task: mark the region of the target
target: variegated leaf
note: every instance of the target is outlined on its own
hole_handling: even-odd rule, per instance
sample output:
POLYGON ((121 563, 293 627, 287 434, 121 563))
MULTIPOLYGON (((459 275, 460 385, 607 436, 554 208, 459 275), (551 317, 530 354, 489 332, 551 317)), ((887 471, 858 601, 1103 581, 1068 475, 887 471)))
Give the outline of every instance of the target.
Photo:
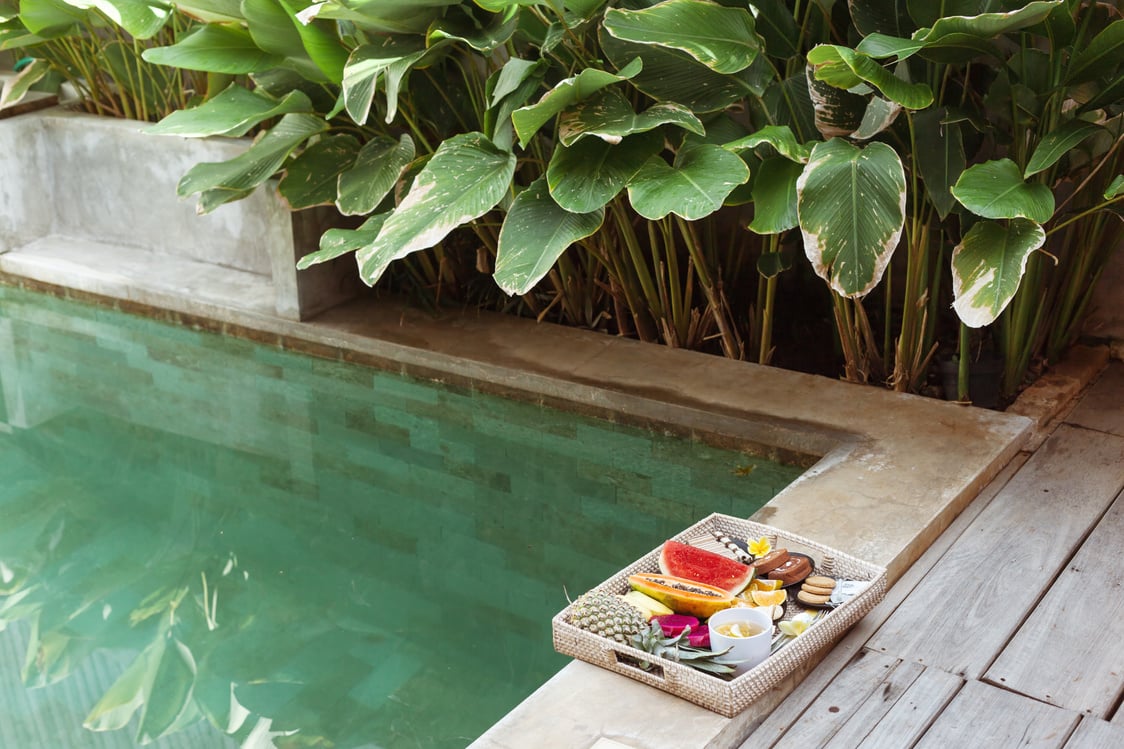
POLYGON ((977 328, 994 322, 1010 302, 1017 291, 1031 253, 1043 245, 1046 236, 1041 226, 1033 221, 1018 217, 1008 222, 980 221, 973 226, 954 249, 951 260, 955 311, 966 326, 977 328))
POLYGON ((562 113, 559 118, 559 138, 566 147, 587 136, 595 136, 609 143, 618 143, 629 134, 648 131, 665 124, 671 124, 700 135, 706 131, 698 117, 685 107, 671 102, 656 104, 638 115, 621 92, 615 89, 606 89, 562 113))
POLYGON ((906 186, 904 171, 897 153, 885 144, 876 141, 860 149, 838 137, 814 147, 809 161, 797 183, 797 211, 806 253, 816 272, 841 296, 861 298, 878 284, 899 241, 905 218, 906 186))
POLYGON ((510 295, 522 295, 531 290, 550 270, 559 257, 571 244, 596 232, 602 225, 604 218, 604 207, 585 213, 572 213, 561 208, 552 198, 545 178, 541 177, 516 197, 504 221, 499 237, 497 256, 493 276, 498 286, 510 295))
POLYGON ((510 187, 516 163, 515 154, 497 148, 481 133, 471 132, 454 136, 444 141, 415 179, 407 196, 386 221, 375 241, 356 252, 361 278, 369 285, 375 284, 392 261, 436 244, 456 228, 481 216, 496 206, 510 187))

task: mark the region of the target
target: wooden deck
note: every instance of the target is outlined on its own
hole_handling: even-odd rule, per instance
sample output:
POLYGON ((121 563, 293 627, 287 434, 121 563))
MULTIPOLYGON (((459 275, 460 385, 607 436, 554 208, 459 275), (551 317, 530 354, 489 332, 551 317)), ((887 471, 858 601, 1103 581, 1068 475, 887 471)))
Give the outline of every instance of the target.
POLYGON ((884 601, 856 627, 742 745, 742 749, 833 747, 956 749, 960 747, 1021 747, 1101 749, 1124 747, 1124 487, 1124 364, 1113 363, 1045 442, 1031 454, 1021 454, 953 524, 891 590, 884 601))

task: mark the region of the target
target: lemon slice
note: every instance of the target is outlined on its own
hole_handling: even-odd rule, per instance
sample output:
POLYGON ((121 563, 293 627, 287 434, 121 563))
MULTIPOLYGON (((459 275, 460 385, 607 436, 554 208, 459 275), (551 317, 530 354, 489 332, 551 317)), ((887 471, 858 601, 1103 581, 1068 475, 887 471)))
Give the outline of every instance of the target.
POLYGON ((751 600, 758 606, 774 606, 785 603, 788 594, 783 590, 764 591, 754 590, 751 593, 751 600))
POLYGON ((751 590, 766 591, 772 591, 779 590, 783 584, 783 581, 779 580, 773 580, 761 578, 755 578, 751 584, 751 590))

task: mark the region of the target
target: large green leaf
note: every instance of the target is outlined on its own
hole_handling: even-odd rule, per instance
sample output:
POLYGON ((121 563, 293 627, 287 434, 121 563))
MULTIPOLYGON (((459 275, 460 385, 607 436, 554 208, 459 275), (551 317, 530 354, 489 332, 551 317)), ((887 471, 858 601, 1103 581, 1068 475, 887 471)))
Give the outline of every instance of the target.
POLYGON ((639 214, 650 220, 659 220, 672 213, 688 220, 697 220, 717 211, 735 187, 746 182, 751 174, 742 158, 719 146, 710 144, 684 145, 677 155, 673 165, 669 165, 658 155, 650 158, 630 181, 628 191, 630 203, 639 214))
POLYGON ((510 149, 514 140, 514 128, 511 118, 514 111, 523 106, 539 88, 549 66, 547 59, 540 59, 532 62, 513 57, 505 63, 504 67, 488 78, 485 93, 488 98, 489 106, 485 113, 485 133, 500 148, 510 149))
POLYGON ((140 39, 149 39, 161 30, 169 19, 172 11, 171 5, 161 0, 67 0, 70 5, 81 8, 95 8, 134 37, 140 39))
POLYGON ((1019 218, 1009 222, 981 221, 973 226, 954 249, 951 260, 953 278, 954 308, 964 325, 976 328, 992 323, 1009 303, 1017 291, 1031 253, 1043 245, 1046 236, 1041 226, 1030 220, 1019 218))
POLYGON ((284 58, 266 52, 257 47, 249 33, 239 26, 224 24, 207 24, 190 33, 173 45, 146 49, 141 55, 146 62, 191 70, 230 74, 247 74, 266 70, 282 63, 284 58))
POLYGON ((756 33, 753 15, 744 8, 725 7, 709 0, 666 0, 650 7, 634 11, 615 8, 606 11, 603 22, 604 29, 615 38, 636 43, 673 48, 684 52, 706 66, 720 73, 731 74, 747 68, 757 56, 760 46, 756 33))
POLYGON ((118 730, 128 725, 134 714, 144 703, 144 690, 146 681, 156 659, 162 654, 163 644, 161 635, 160 641, 152 644, 139 654, 101 697, 84 720, 83 725, 86 729, 94 731, 107 731, 118 730))
POLYGON ((191 706, 191 697, 195 680, 196 666, 195 660, 187 645, 170 636, 164 647, 157 653, 153 654, 144 688, 144 704, 137 730, 137 740, 141 743, 148 743, 169 732, 181 717, 191 706))
POLYGON ((572 213, 563 209, 551 198, 546 179, 541 177, 516 197, 504 221, 499 237, 497 257, 493 276, 498 286, 509 295, 522 295, 531 290, 548 272, 567 247, 579 240, 595 233, 602 225, 604 218, 604 207, 584 214, 572 213))
POLYGON ((421 60, 427 53, 423 40, 413 37, 385 36, 377 43, 360 46, 352 52, 344 68, 342 83, 345 104, 348 114, 360 125, 367 121, 379 78, 384 77, 387 107, 386 122, 393 121, 397 108, 397 96, 401 82, 413 65, 421 60))
POLYGON ((1091 135, 1103 129, 1099 125, 1081 120, 1072 120, 1042 138, 1031 157, 1024 171, 1024 177, 1029 177, 1052 166, 1074 147, 1091 135))
POLYGON ((1004 12, 990 12, 969 16, 946 14, 935 21, 931 27, 918 29, 911 37, 915 40, 923 43, 928 47, 937 46, 942 44, 963 43, 961 36, 989 39, 1038 24, 1044 20, 1057 7, 1066 0, 1035 0, 1022 7, 1004 12))
POLYGON ((338 195, 338 182, 341 175, 353 166, 361 146, 354 136, 346 134, 338 134, 325 137, 307 148, 290 163, 278 185, 279 191, 291 210, 297 210, 318 205, 331 205, 335 203, 338 195))
POLYGON ((871 57, 846 47, 835 45, 818 45, 807 54, 807 61, 814 66, 816 78, 841 88, 850 89, 862 81, 876 88, 887 98, 909 109, 924 109, 934 102, 932 90, 925 83, 908 83, 885 69, 871 57))
POLYGON ((175 5, 178 10, 192 17, 207 23, 237 21, 243 20, 239 0, 176 0, 175 5))
POLYGON ((965 169, 966 160, 960 123, 944 122, 946 109, 939 106, 913 115, 917 142, 925 145, 917 149, 914 153, 929 198, 942 220, 954 209, 956 201, 950 190, 965 169))
POLYGON ((796 227, 798 222, 796 185, 803 170, 802 164, 780 157, 771 157, 763 160, 754 178, 753 191, 754 217, 748 228, 757 234, 777 234, 796 227))
POLYGON ((345 215, 362 215, 372 212, 393 188, 403 171, 415 156, 415 146, 409 135, 404 134, 396 141, 382 135, 364 144, 351 168, 339 175, 337 208, 345 215))
POLYGON ((782 0, 753 0, 751 4, 757 11, 755 21, 756 30, 765 42, 765 52, 772 57, 786 59, 798 53, 801 34, 792 12, 782 0))
POLYGON ((77 24, 84 22, 90 14, 61 0, 19 0, 19 21, 30 33, 44 37, 54 37, 67 33, 77 24))
POLYGON ((255 44, 264 51, 284 59, 286 65, 300 73, 305 79, 321 83, 329 81, 327 77, 307 54, 296 24, 285 7, 279 0, 241 0, 241 10, 247 22, 247 28, 255 44))
POLYGON ((1075 83, 1094 80, 1115 70, 1124 62, 1124 20, 1116 20, 1102 30, 1083 48, 1075 53, 1070 62, 1066 76, 1067 83, 1075 83))
POLYGON ((900 37, 907 36, 917 28, 909 14, 906 0, 848 0, 848 5, 855 27, 863 36, 878 33, 900 37))
POLYGON ((605 89, 562 112, 559 118, 559 138, 566 147, 587 136, 594 136, 611 143, 617 143, 629 134, 651 130, 665 124, 672 124, 702 136, 705 130, 700 120, 691 112, 678 104, 668 103, 654 105, 640 114, 634 112, 631 105, 621 92, 615 89, 605 89))
POLYGON ((875 59, 881 59, 889 57, 896 57, 900 60, 908 58, 925 47, 924 43, 910 38, 902 38, 878 33, 874 33, 864 38, 857 46, 856 51, 875 59))
POLYGON ((874 142, 861 149, 837 138, 816 145, 797 183, 797 210, 806 253, 816 272, 841 296, 861 298, 878 284, 899 240, 905 219, 906 185, 903 167, 895 151, 884 143, 874 142))
POLYGON ((560 81, 535 104, 517 109, 512 114, 512 120, 521 145, 525 147, 536 132, 552 117, 585 98, 612 84, 628 79, 640 72, 643 66, 639 59, 635 59, 615 74, 594 68, 586 68, 576 75, 560 81))
POLYGON ((616 39, 602 27, 597 34, 603 51, 618 68, 635 59, 642 60, 643 69, 629 80, 633 86, 657 101, 674 101, 698 114, 723 110, 748 96, 761 95, 755 73, 756 65, 733 75, 720 74, 700 63, 686 53, 671 48, 639 44, 616 39))
POLYGON ((226 162, 208 162, 197 164, 186 173, 177 186, 177 194, 182 197, 199 192, 210 192, 214 196, 205 204, 201 202, 200 207, 204 212, 230 200, 238 199, 272 176, 282 165, 290 153, 299 145, 313 135, 329 129, 327 123, 315 115, 291 113, 285 115, 279 123, 267 132, 244 153, 226 162), (222 192, 228 194, 228 200, 220 200, 222 192))
POLYGON ((1040 223, 1047 221, 1054 212, 1054 196, 1046 185, 1025 183, 1017 165, 1009 159, 1004 158, 975 165, 965 170, 951 190, 956 199, 969 210, 981 217, 995 219, 1024 217, 1040 223))
POLYGON ((725 148, 737 152, 754 148, 761 144, 768 143, 782 156, 792 161, 800 163, 807 163, 811 150, 811 146, 799 144, 790 127, 779 125, 768 125, 749 135, 725 144, 725 148))
POLYGON ((427 44, 431 45, 437 41, 460 42, 480 52, 489 54, 506 43, 512 36, 518 26, 518 13, 497 13, 482 24, 478 18, 466 13, 445 16, 430 26, 427 35, 427 44))
POLYGON ((292 112, 312 113, 312 103, 302 91, 291 91, 281 100, 245 88, 236 84, 230 84, 224 91, 196 107, 173 112, 159 122, 144 129, 144 133, 156 135, 175 135, 185 137, 205 137, 214 135, 241 136, 258 124, 268 119, 292 112))
POLYGON ((496 206, 510 188, 516 162, 515 154, 498 149, 480 133, 472 132, 457 135, 445 140, 416 178, 407 196, 387 220, 375 241, 357 252, 361 278, 371 286, 378 280, 392 261, 438 243, 454 229, 481 216, 496 206))
POLYGON ((294 0, 279 0, 296 28, 306 53, 332 83, 341 84, 343 71, 348 58, 348 51, 343 45, 335 30, 337 26, 334 22, 318 19, 305 22, 298 17, 294 0))
POLYGON ((320 238, 318 250, 301 257, 296 266, 299 271, 317 264, 323 263, 359 249, 374 242, 390 212, 372 215, 356 229, 347 229, 333 228, 326 231, 320 238))
POLYGON ((647 160, 663 148, 663 136, 658 130, 625 137, 620 144, 611 144, 596 138, 584 139, 569 147, 560 147, 555 150, 547 171, 547 178, 552 197, 562 208, 575 213, 587 213, 601 208, 625 188, 647 160))

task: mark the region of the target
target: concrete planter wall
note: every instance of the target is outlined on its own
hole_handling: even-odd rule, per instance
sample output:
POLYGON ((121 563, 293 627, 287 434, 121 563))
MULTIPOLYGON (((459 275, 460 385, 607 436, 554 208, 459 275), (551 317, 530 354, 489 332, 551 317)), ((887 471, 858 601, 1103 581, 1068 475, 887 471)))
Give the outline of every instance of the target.
POLYGON ((0 120, 0 254, 0 268, 32 264, 42 275, 51 264, 90 274, 89 285, 121 284, 139 287, 173 284, 178 292, 195 291, 209 302, 229 297, 232 302, 290 319, 305 319, 354 295, 359 287, 353 261, 321 265, 297 274, 295 260, 316 248, 321 231, 343 218, 328 208, 290 212, 271 188, 259 188, 249 198, 222 206, 209 215, 196 215, 194 198, 181 201, 174 191, 179 178, 195 163, 228 160, 245 150, 249 141, 219 138, 195 139, 143 135, 141 123, 105 118, 55 108, 0 120), (152 264, 148 275, 141 267, 147 261, 152 264))

